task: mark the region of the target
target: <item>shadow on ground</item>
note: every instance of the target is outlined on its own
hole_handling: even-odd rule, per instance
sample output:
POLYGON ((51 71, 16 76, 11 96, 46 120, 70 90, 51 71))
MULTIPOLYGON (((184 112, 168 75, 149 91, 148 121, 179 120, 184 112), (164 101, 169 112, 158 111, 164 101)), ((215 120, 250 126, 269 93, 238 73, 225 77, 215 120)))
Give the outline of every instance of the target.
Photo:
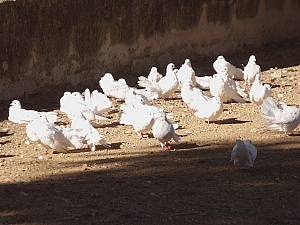
MULTIPOLYGON (((236 170, 229 161, 232 147, 226 143, 220 143, 214 146, 204 145, 189 146, 191 149, 177 149, 173 151, 143 153, 121 158, 115 158, 116 152, 108 152, 110 157, 97 160, 72 162, 63 164, 64 167, 77 167, 82 168, 81 172, 73 173, 62 173, 58 175, 51 175, 46 179, 23 183, 1 184, 0 221, 4 224, 148 224, 230 224, 234 223, 247 224, 297 224, 300 218, 299 207, 300 198, 299 177, 299 165, 300 161, 299 148, 281 149, 286 143, 277 142, 269 145, 257 143, 258 157, 255 163, 255 167, 249 170, 236 170)), ((296 146, 299 141, 289 140, 291 144, 296 146)), ((47 163, 55 163, 54 160, 47 163)))

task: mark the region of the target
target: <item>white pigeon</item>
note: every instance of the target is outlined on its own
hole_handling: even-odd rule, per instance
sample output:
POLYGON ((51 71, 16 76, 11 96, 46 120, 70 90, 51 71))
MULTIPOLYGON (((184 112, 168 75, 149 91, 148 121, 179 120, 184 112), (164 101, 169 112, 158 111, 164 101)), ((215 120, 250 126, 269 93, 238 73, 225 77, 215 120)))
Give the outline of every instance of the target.
POLYGON ((236 86, 236 82, 227 75, 228 73, 228 68, 224 67, 222 71, 214 75, 210 82, 210 91, 212 96, 220 97, 221 102, 230 102, 235 101, 240 103, 244 103, 246 102, 238 92, 236 86))
POLYGON ((145 133, 151 130, 154 123, 154 112, 158 110, 158 108, 154 106, 144 105, 140 103, 141 104, 132 105, 128 105, 124 104, 120 106, 120 111, 121 109, 120 116, 120 124, 131 125, 132 125, 134 129, 138 135, 140 139, 144 139, 143 133, 145 133))
POLYGON ((26 133, 29 139, 33 141, 37 142, 43 145, 48 151, 49 147, 57 152, 63 153, 67 153, 68 148, 72 147, 73 148, 79 148, 83 145, 82 140, 78 135, 78 131, 73 129, 67 128, 62 128, 48 121, 47 117, 44 115, 40 115, 33 120, 27 125, 26 129, 26 133))
POLYGON ((136 92, 138 91, 137 90, 133 89, 133 88, 129 90, 126 95, 125 99, 125 103, 126 105, 130 105, 134 106, 138 104, 148 105, 152 105, 151 104, 148 98, 142 94, 136 92))
POLYGON ((178 80, 181 84, 186 80, 191 80, 194 86, 196 86, 197 83, 196 82, 195 72, 192 67, 190 59, 185 59, 185 61, 178 70, 177 75, 178 80))
POLYGON ((232 78, 234 78, 238 80, 244 80, 244 74, 242 69, 237 68, 230 63, 225 60, 224 56, 220 55, 221 56, 218 56, 216 60, 213 64, 213 66, 214 70, 218 73, 222 71, 224 67, 228 67, 228 75, 232 78))
POLYGON ((205 118, 207 121, 209 125, 211 121, 215 121, 221 115, 223 111, 223 104, 220 100, 220 97, 214 97, 204 102, 204 104, 202 103, 200 107, 196 109, 195 115, 200 118, 205 118))
POLYGON ((106 147, 110 147, 110 143, 95 129, 89 121, 85 119, 81 112, 78 111, 74 111, 72 118, 71 127, 73 129, 79 130, 80 131, 76 134, 82 139, 83 144, 87 144, 89 148, 93 151, 95 151, 96 147, 96 145, 102 145, 106 147))
POLYGON ((20 124, 24 123, 28 123, 40 115, 45 115, 49 121, 51 121, 53 124, 57 119, 57 112, 40 112, 33 110, 27 110, 22 108, 20 101, 16 100, 13 100, 10 105, 9 109, 9 113, 8 120, 10 120, 12 122, 20 124))
POLYGON ((166 76, 160 79, 159 83, 154 83, 150 81, 145 77, 141 76, 139 78, 138 85, 147 89, 149 92, 157 94, 159 98, 169 98, 177 90, 179 83, 176 75, 173 70, 174 70, 175 66, 173 63, 169 63, 166 70, 166 76))
POLYGON ((108 97, 111 97, 115 99, 120 99, 124 100, 127 92, 130 88, 127 84, 125 80, 122 78, 117 81, 116 81, 111 73, 107 73, 100 79, 99 84, 103 91, 108 97))
POLYGON ((151 130, 154 123, 154 111, 158 110, 158 108, 154 106, 151 106, 151 105, 148 99, 144 96, 140 94, 137 94, 134 89, 132 89, 128 91, 125 99, 125 104, 120 105, 120 110, 121 110, 119 115, 120 119, 120 124, 131 125, 132 125, 140 138, 140 139, 144 138, 143 133, 147 132, 151 130))
POLYGON ((60 99, 60 111, 65 112, 67 112, 69 107, 73 107, 74 97, 71 92, 67 91, 68 92, 64 92, 63 96, 60 99))
POLYGON ((287 135, 293 131, 300 123, 300 109, 295 106, 289 106, 285 103, 281 102, 277 105, 276 103, 272 97, 267 97, 267 98, 263 100, 261 107, 262 116, 265 124, 269 130, 274 130, 283 131, 285 135, 287 135))
POLYGON ((271 88, 269 84, 264 84, 264 86, 260 80, 260 74, 257 74, 253 83, 253 84, 250 89, 249 95, 250 97, 250 101, 255 104, 255 105, 260 106, 265 98, 270 97, 271 97, 271 88))
POLYGON ((244 75, 245 85, 247 85, 248 83, 249 86, 254 82, 256 74, 260 74, 261 72, 261 68, 260 66, 256 64, 256 57, 253 55, 251 55, 247 64, 244 68, 244 75))
POLYGON ((154 117, 155 121, 153 126, 152 129, 153 136, 158 140, 162 148, 162 152, 163 151, 168 148, 169 144, 168 142, 172 139, 177 143, 179 142, 179 137, 175 132, 174 128, 171 122, 167 119, 166 114, 166 113, 162 111, 158 111, 155 115, 154 117))
POLYGON ((157 67, 152 67, 148 75, 148 80, 149 80, 154 83, 158 83, 161 78, 162 78, 162 74, 159 73, 157 67))
POLYGON ((87 88, 84 93, 84 102, 87 107, 92 110, 95 114, 100 116, 101 115, 106 112, 111 108, 112 104, 112 103, 108 97, 104 94, 96 90, 95 90, 91 93, 90 94, 90 90, 87 88))
POLYGON ((182 99, 190 108, 194 109, 198 108, 198 104, 199 105, 205 104, 207 100, 211 98, 211 97, 206 94, 205 92, 198 88, 194 86, 191 80, 185 80, 182 85, 181 90, 181 95, 182 99))
POLYGON ((236 144, 233 149, 231 154, 231 158, 230 162, 232 162, 233 161, 235 166, 238 168, 243 169, 248 169, 252 167, 257 156, 257 149, 251 142, 251 140, 245 140, 244 142, 240 140, 236 140, 236 144))

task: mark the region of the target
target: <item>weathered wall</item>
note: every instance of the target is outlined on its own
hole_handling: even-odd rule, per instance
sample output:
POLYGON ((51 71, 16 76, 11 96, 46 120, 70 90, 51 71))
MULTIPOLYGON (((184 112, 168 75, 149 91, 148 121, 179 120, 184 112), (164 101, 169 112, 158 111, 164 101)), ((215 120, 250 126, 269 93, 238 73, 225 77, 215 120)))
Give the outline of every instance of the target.
POLYGON ((25 0, 0 2, 0 99, 15 98, 26 93, 33 92, 37 89, 46 85, 69 83, 75 84, 81 82, 96 83, 105 72, 110 72, 115 75, 129 76, 139 74, 147 74, 151 66, 163 67, 171 61, 178 65, 187 57, 193 58, 206 55, 214 56, 239 50, 245 45, 259 45, 268 41, 289 38, 300 34, 300 0, 175 0, 171 1, 159 0, 25 0))

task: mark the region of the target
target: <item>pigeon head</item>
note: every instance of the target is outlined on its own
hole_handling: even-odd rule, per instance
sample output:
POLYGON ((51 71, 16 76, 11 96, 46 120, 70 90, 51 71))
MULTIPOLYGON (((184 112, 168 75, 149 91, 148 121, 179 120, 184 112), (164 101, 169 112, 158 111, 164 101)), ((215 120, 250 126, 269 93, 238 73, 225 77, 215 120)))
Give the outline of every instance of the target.
POLYGON ((237 138, 236 143, 237 147, 241 147, 244 146, 244 142, 238 139, 237 138))
POLYGON ((250 139, 248 139, 244 141, 246 142, 244 143, 252 144, 252 143, 250 139))
POLYGON ((64 96, 71 96, 72 95, 71 92, 64 92, 64 96))
POLYGON ((190 59, 185 59, 185 60, 184 64, 190 67, 191 67, 191 63, 190 59))
POLYGON ((219 104, 223 104, 220 98, 221 97, 216 96, 211 99, 215 101, 219 104))
POLYGON ((167 71, 170 70, 176 69, 175 68, 175 64, 173 63, 169 63, 167 66, 167 71))
POLYGON ((21 108, 21 103, 17 100, 13 100, 10 105, 11 106, 12 106, 16 107, 21 108))
POLYGON ((121 78, 118 80, 119 82, 124 84, 127 85, 127 83, 125 79, 121 78))
POLYGON ((222 69, 222 73, 223 72, 227 73, 228 71, 228 67, 226 66, 222 69))
POLYGON ((107 73, 101 78, 103 78, 109 81, 114 81, 114 78, 112 74, 111 73, 107 73))
POLYGON ((154 109, 153 116, 154 119, 161 118, 163 117, 164 119, 166 117, 166 113, 162 110, 164 109, 158 108, 159 109, 155 110, 154 109))
POLYGON ((152 67, 151 70, 151 72, 157 72, 157 67, 152 67))
POLYGON ((224 56, 221 55, 217 57, 217 60, 221 60, 225 61, 225 60, 224 56))
POLYGON ((249 59, 249 61, 256 62, 256 57, 253 55, 251 55, 249 59))
POLYGON ((283 102, 279 102, 277 105, 278 108, 283 110, 286 106, 287 108, 287 104, 283 102))

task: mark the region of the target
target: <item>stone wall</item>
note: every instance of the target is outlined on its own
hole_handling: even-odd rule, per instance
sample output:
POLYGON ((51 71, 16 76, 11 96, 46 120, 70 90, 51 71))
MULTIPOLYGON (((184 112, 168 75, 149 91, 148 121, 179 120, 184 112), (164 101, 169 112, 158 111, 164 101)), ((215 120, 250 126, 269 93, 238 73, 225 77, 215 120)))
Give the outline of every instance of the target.
POLYGON ((300 0, 174 0, 170 1, 160 0, 22 0, 14 1, 0 1, 0 24, 1 28, 0 33, 0 99, 16 98, 26 93, 30 93, 47 85, 53 85, 66 83, 75 84, 82 82, 87 84, 96 83, 105 72, 110 72, 117 76, 135 76, 139 74, 148 74, 150 67, 155 65, 164 68, 168 62, 173 62, 179 66, 187 57, 192 58, 203 56, 210 56, 215 57, 219 54, 233 53, 241 49, 246 45, 258 46, 266 42, 280 40, 300 35, 300 0))

